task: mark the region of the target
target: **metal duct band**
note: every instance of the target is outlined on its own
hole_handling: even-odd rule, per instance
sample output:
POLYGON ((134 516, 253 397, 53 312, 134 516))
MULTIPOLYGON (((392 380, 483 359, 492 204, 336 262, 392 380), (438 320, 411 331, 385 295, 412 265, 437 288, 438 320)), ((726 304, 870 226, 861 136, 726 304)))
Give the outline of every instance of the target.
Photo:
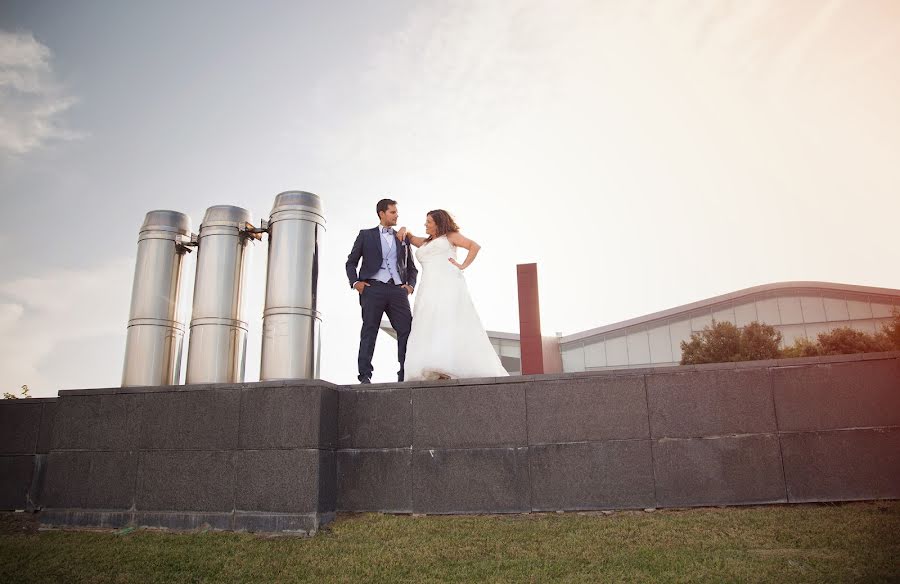
POLYGON ((122 387, 137 386, 173 385, 179 381, 184 328, 184 320, 179 311, 179 299, 183 261, 185 250, 184 243, 190 240, 190 218, 185 214, 168 210, 148 211, 139 233, 137 254, 127 335, 122 382, 122 387))
POLYGON ((197 262, 186 376, 186 384, 243 382, 247 336, 247 325, 244 315, 243 295, 246 283, 245 255, 248 238, 245 228, 250 219, 250 212, 243 208, 224 205, 207 208, 199 233, 197 262))
POLYGON ((209 325, 233 327, 247 330, 248 324, 246 321, 242 321, 224 318, 207 317, 205 318, 193 318, 191 321, 191 327, 209 325))
POLYGON ((183 333, 185 332, 185 326, 183 322, 169 320, 149 318, 138 318, 129 320, 128 327, 139 326, 160 326, 172 328, 183 333))
POLYGON ((321 319, 322 315, 319 311, 293 307, 273 307, 265 309, 264 316, 268 316, 280 314, 288 314, 299 315, 321 319))
POLYGON ((315 194, 302 191, 287 191, 276 196, 268 225, 269 241, 265 305, 263 316, 263 335, 261 353, 260 380, 293 379, 314 379, 319 377, 321 313, 317 309, 317 291, 319 264, 319 245, 325 230, 324 208, 321 199, 315 194))

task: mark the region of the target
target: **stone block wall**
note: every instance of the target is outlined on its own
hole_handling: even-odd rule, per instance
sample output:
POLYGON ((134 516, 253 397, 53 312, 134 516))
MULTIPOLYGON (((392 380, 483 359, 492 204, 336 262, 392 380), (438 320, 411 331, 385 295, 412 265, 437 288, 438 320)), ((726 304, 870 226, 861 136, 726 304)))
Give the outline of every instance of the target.
POLYGON ((207 525, 217 529, 312 533, 336 511, 377 511, 395 513, 502 513, 781 503, 900 498, 900 353, 603 372, 340 387, 316 380, 219 385, 63 391, 57 400, 20 400, 0 403, 0 509, 42 509, 42 522, 53 525, 196 527, 207 525))
POLYGON ((785 469, 785 476, 788 500, 792 502, 836 501, 888 498, 900 498, 900 358, 839 363, 826 363, 804 367, 782 367, 773 370, 774 397, 785 469))
POLYGON ((0 510, 33 510, 41 505, 41 493, 45 472, 54 412, 56 407, 56 398, 0 400, 0 510))
POLYGON ((337 391, 328 383, 295 381, 250 384, 60 391, 43 495, 42 522, 53 525, 86 525, 116 527, 134 525, 188 529, 208 525, 214 529, 313 532, 334 513, 334 450, 336 443, 337 391))
POLYGON ((462 513, 616 509, 900 498, 900 353, 699 366, 442 382, 345 387, 340 390, 337 458, 338 510, 410 513, 462 513))

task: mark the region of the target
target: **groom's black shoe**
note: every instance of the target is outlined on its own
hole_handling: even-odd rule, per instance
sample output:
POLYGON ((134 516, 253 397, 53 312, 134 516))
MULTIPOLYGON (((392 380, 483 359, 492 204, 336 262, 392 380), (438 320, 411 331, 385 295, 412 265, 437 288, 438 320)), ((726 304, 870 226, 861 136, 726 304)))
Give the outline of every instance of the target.
POLYGON ((370 378, 365 377, 360 379, 360 384, 371 384, 371 382, 370 378))

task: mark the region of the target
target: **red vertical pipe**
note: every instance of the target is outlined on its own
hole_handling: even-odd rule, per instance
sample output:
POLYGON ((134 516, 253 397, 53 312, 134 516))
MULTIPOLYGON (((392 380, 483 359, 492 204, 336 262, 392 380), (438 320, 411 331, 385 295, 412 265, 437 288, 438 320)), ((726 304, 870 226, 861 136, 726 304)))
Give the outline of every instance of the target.
POLYGON ((540 374, 544 372, 538 289, 537 274, 537 264, 517 264, 517 274, 520 328, 521 370, 523 375, 534 374, 540 374))

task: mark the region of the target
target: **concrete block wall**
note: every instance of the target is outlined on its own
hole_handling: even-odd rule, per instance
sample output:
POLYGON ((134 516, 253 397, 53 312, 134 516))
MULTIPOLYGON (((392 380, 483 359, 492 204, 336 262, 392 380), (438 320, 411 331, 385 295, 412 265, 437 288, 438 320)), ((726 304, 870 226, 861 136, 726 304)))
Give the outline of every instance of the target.
POLYGON ((313 532, 334 514, 334 448, 336 444, 337 391, 325 382, 292 381, 248 384, 60 391, 43 495, 42 523, 53 525, 85 525, 115 527, 134 525, 188 529, 208 525, 214 529, 313 532))
POLYGON ((315 380, 220 385, 63 391, 57 400, 20 400, 0 403, 0 509, 41 508, 45 524, 119 527, 125 525, 312 533, 336 511, 378 511, 396 513, 501 513, 831 501, 900 498, 900 353, 604 372, 340 387, 315 380))
POLYGON ((40 496, 45 472, 54 412, 56 405, 56 398, 5 400, 0 401, 0 510, 32 510, 41 505, 40 496))
POLYGON ((413 513, 482 513, 699 506, 900 498, 900 353, 879 354, 607 372, 342 388, 340 392, 337 455, 338 510, 413 513))

